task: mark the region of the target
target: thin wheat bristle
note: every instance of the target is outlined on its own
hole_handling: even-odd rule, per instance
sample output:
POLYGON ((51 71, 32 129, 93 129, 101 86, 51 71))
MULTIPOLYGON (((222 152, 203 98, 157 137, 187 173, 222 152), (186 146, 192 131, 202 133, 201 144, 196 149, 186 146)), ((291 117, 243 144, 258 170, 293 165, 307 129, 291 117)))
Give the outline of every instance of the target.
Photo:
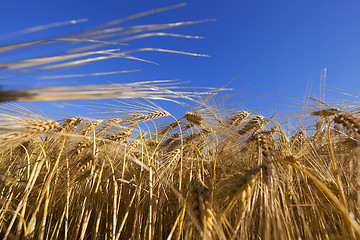
POLYGON ((203 117, 199 114, 198 113, 189 111, 189 112, 186 113, 184 117, 185 117, 185 119, 191 123, 195 124, 196 125, 202 125, 204 121, 203 117))

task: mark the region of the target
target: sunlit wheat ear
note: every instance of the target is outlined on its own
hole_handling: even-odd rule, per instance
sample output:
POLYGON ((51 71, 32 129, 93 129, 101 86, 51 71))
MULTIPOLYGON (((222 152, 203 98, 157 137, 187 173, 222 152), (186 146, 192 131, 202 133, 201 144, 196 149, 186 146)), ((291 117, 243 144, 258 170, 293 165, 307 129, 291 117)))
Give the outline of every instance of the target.
POLYGON ((264 158, 265 162, 270 161, 271 161, 273 157, 275 157, 276 152, 275 151, 273 135, 274 134, 274 130, 269 130, 271 131, 262 131, 252 136, 249 140, 250 141, 255 141, 259 147, 264 158))
POLYGON ((129 142, 126 147, 126 151, 129 153, 130 153, 136 150, 141 144, 141 139, 137 138, 138 139, 134 139, 129 142))
MULTIPOLYGON (((77 126, 81 124, 82 120, 83 121, 81 117, 72 117, 74 118, 69 118, 64 121, 61 125, 61 126, 66 132, 70 132, 74 131, 77 127, 77 126)), ((61 130, 60 127, 59 130, 61 130)))
POLYGON ((168 178, 175 174, 176 172, 173 170, 177 168, 177 164, 179 161, 181 157, 181 150, 178 148, 166 154, 164 159, 161 159, 161 161, 159 165, 158 172, 160 172, 159 175, 160 178, 164 178, 162 177, 168 178))
POLYGON ((317 122, 316 120, 315 127, 315 131, 318 132, 323 130, 324 122, 322 120, 318 120, 317 122))
POLYGON ((334 117, 334 122, 343 126, 350 132, 355 139, 359 139, 360 135, 360 120, 356 117, 351 114, 347 113, 343 113, 345 114, 340 114, 334 117))
POLYGON ((79 182, 85 179, 90 176, 91 172, 90 168, 93 163, 93 156, 91 153, 89 154, 84 155, 80 158, 78 158, 78 162, 76 162, 72 168, 72 170, 75 174, 76 173, 75 181, 79 182))
POLYGON ((84 135, 90 135, 93 131, 94 133, 94 129, 104 121, 103 119, 98 119, 100 120, 93 120, 95 121, 88 122, 84 124, 83 125, 79 131, 79 134, 84 135))
POLYGON ((227 126, 230 127, 235 126, 239 126, 250 114, 250 113, 246 111, 242 111, 232 116, 227 123, 227 126))
POLYGON ((166 164, 171 164, 178 161, 180 158, 181 150, 178 148, 168 153, 164 160, 165 160, 166 164))
POLYGON ((219 182, 214 199, 221 207, 222 205, 224 209, 223 213, 227 213, 234 206, 236 202, 241 202, 243 209, 246 204, 251 197, 251 194, 257 177, 263 168, 267 166, 266 164, 262 164, 262 165, 255 167, 248 171, 244 174, 237 174, 225 180, 219 182))
POLYGON ((238 131, 239 136, 240 135, 243 135, 250 131, 252 131, 254 132, 258 130, 263 126, 265 118, 262 116, 256 116, 248 121, 243 127, 243 128, 238 131))
MULTIPOLYGON (((130 122, 130 126, 131 124, 132 126, 146 121, 164 117, 169 116, 170 116, 170 113, 164 110, 155 110, 157 111, 153 111, 146 114, 140 113, 138 113, 129 117, 123 119, 123 121, 125 121, 130 122)), ((119 123, 121 122, 120 120, 119 123)))
POLYGON ((79 155, 85 151, 85 150, 90 148, 93 143, 93 141, 87 140, 83 140, 85 141, 78 142, 75 146, 73 150, 72 148, 72 153, 75 154, 79 155))
POLYGON ((61 126, 60 125, 60 124, 55 121, 46 119, 39 119, 41 120, 35 119, 21 119, 16 121, 16 125, 17 123, 19 126, 17 129, 21 130, 21 127, 23 127, 23 130, 38 133, 40 133, 55 129, 61 126))
POLYGON ((184 138, 184 143, 187 143, 195 139, 199 140, 204 139, 209 136, 215 133, 215 131, 211 128, 203 128, 197 132, 191 134, 184 138))
POLYGON ((202 235, 202 239, 212 239, 212 234, 216 220, 212 207, 210 191, 206 186, 201 180, 199 175, 194 181, 193 185, 190 191, 189 201, 193 212, 202 230, 203 231, 199 233, 202 235))
POLYGON ((164 110, 161 110, 157 111, 151 112, 147 114, 142 116, 143 117, 139 117, 143 120, 147 120, 159 118, 163 117, 170 116, 170 113, 164 110))
POLYGON ((10 133, 5 133, 0 135, 0 146, 2 147, 13 146, 11 145, 22 143, 27 141, 37 135, 33 133, 17 132, 8 132, 10 133))
POLYGON ((324 130, 327 126, 326 121, 327 123, 329 117, 325 117, 325 119, 322 118, 316 121, 315 126, 315 130, 312 135, 311 138, 313 141, 320 142, 324 140, 325 132, 324 130))
MULTIPOLYGON (((176 91, 176 87, 170 86, 164 86, 158 81, 154 81, 150 82, 142 82, 123 84, 93 85, 74 86, 52 87, 27 90, 13 90, 10 97, 8 93, 1 95, 2 91, 0 89, 0 99, 2 102, 17 101, 26 101, 30 102, 37 101, 49 101, 72 100, 87 100, 94 99, 92 100, 109 99, 133 99, 162 100, 170 101, 172 102, 181 104, 181 102, 176 99, 184 99, 193 100, 195 94, 192 92, 176 91)), ((173 86, 178 83, 172 83, 173 86)))
POLYGON ((105 135, 105 139, 107 139, 113 141, 121 141, 127 138, 131 135, 132 129, 131 127, 120 126, 120 129, 119 129, 112 133, 106 136, 105 135))
POLYGON ((295 134, 290 137, 290 142, 289 140, 290 148, 291 149, 300 149, 302 146, 306 141, 306 132, 302 130, 300 130, 295 134))
POLYGON ((201 126, 204 122, 204 121, 203 117, 199 114, 198 113, 189 111, 185 114, 184 118, 191 123, 193 123, 195 125, 199 125, 201 126))
POLYGON ((35 138, 48 131, 53 130, 60 127, 60 124, 54 121, 46 119, 21 119, 14 121, 16 129, 10 132, 6 133, 0 135, 0 145, 5 146, 10 146, 13 144, 22 143, 32 138, 35 138))
POLYGON ((44 132, 50 130, 55 129, 58 127, 60 127, 60 124, 55 121, 46 119, 34 120, 36 119, 26 119, 20 121, 27 125, 25 125, 24 129, 29 130, 36 132, 44 132))
POLYGON ((316 116, 323 117, 327 117, 335 115, 341 112, 339 109, 335 108, 328 108, 326 109, 322 109, 312 112, 311 115, 316 116))
POLYGON ((96 136, 98 137, 104 134, 110 129, 121 122, 123 120, 116 119, 113 119, 105 121, 104 125, 103 125, 99 127, 100 129, 96 132, 96 136))
POLYGON ((177 132, 173 134, 166 139, 161 143, 161 147, 164 148, 169 146, 169 144, 176 139, 178 139, 181 135, 181 133, 179 132, 177 132))

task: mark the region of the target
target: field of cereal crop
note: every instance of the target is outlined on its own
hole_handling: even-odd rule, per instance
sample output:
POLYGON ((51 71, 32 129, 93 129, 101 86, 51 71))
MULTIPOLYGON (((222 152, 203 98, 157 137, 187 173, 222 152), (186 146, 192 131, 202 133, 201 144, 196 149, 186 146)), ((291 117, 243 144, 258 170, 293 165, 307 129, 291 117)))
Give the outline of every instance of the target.
MULTIPOLYGON (((360 238, 359 212, 360 202, 359 156, 360 120, 357 109, 341 109, 316 99, 310 99, 311 104, 301 113, 302 121, 297 118, 282 120, 239 107, 227 107, 225 89, 203 88, 195 91, 185 88, 173 81, 156 80, 131 83, 49 87, 28 89, 0 90, 0 234, 2 239, 353 239, 360 238), (30 103, 66 100, 95 100, 116 99, 117 114, 110 118, 99 115, 95 118, 79 116, 63 119, 50 119, 43 113, 31 107, 30 103), (160 99, 180 104, 184 101, 192 102, 184 116, 176 118, 170 110, 162 108, 155 102, 160 99)), ((0 55, 29 48, 49 48, 53 43, 66 44, 68 51, 62 54, 0 63, 0 77, 3 71, 22 71, 22 73, 70 68, 111 58, 123 58, 148 61, 131 56, 135 51, 157 51, 198 56, 202 54, 156 48, 122 50, 107 48, 114 36, 120 36, 123 42, 157 35, 185 38, 199 37, 162 32, 167 29, 201 23, 201 21, 121 27, 122 21, 170 10, 173 6, 113 21, 71 35, 0 46, 0 55), (74 45, 81 42, 81 48, 74 45)), ((56 27, 55 23, 44 28, 56 27)))

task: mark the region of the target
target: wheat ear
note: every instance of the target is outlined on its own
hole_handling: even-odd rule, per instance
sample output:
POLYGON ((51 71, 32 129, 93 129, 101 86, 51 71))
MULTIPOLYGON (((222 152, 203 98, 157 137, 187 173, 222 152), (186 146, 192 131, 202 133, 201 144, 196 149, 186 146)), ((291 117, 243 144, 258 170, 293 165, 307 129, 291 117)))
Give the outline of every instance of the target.
POLYGON ((254 187, 256 178, 264 167, 265 167, 269 164, 263 164, 249 170, 244 174, 237 174, 230 178, 223 181, 219 182, 219 187, 216 192, 216 198, 221 205, 222 203, 225 208, 223 212, 225 214, 232 208, 237 201, 240 201, 244 207, 250 198, 253 187, 254 187))
POLYGON ((340 114, 334 117, 334 122, 343 126, 350 131, 353 136, 355 139, 359 139, 360 135, 360 120, 354 116, 348 113, 343 113, 345 114, 340 114))
POLYGON ((228 127, 235 126, 239 126, 250 114, 250 113, 246 111, 242 111, 232 116, 229 120, 227 124, 228 127))
POLYGON ((255 131, 259 129, 263 125, 264 117, 262 116, 256 116, 247 122, 244 127, 240 130, 238 132, 239 135, 243 135, 250 131, 255 131))
POLYGON ((12 132, 8 132, 0 135, 0 145, 7 146, 11 146, 12 144, 21 143, 27 141, 32 138, 36 138, 38 136, 42 133, 47 132, 47 131, 59 128, 61 126, 56 122, 51 120, 45 119, 23 119, 18 121, 20 126, 25 125, 26 126, 21 129, 12 129, 11 128, 12 132))
POLYGON ((340 111, 339 109, 335 108, 328 108, 326 109, 322 109, 315 111, 312 112, 311 115, 316 116, 323 117, 327 117, 335 115, 339 113, 340 111))
POLYGON ((191 207, 199 224, 201 228, 200 234, 201 234, 203 240, 208 240, 212 239, 212 234, 216 220, 212 206, 210 192, 206 186, 201 179, 200 175, 195 178, 193 185, 190 191, 190 197, 189 202, 190 200, 191 207))
POLYGON ((184 118, 191 123, 192 123, 196 125, 202 125, 204 121, 203 117, 199 114, 198 113, 189 111, 185 114, 184 118))

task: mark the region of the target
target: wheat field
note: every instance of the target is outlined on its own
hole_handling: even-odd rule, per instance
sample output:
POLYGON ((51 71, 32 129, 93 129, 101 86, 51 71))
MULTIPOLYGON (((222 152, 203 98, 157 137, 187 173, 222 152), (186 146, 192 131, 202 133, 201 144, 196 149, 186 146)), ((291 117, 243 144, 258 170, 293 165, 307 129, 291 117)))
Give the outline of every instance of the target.
MULTIPOLYGON (((283 121, 247 109, 228 107, 223 103, 227 97, 220 97, 225 88, 214 89, 206 88, 196 92, 182 88, 175 81, 157 81, 114 84, 48 87, 17 90, 0 90, 0 235, 2 239, 354 239, 360 238, 359 212, 360 202, 359 156, 360 118, 356 109, 340 109, 315 99, 307 111, 302 112, 302 121, 290 117, 283 121), (87 100, 115 99, 122 112, 116 116, 91 118, 84 116, 75 116, 64 119, 51 119, 25 104, 36 101, 87 100), (193 104, 182 117, 176 118, 173 113, 155 103, 159 99, 180 104, 185 99, 193 104)), ((173 37, 194 38, 200 37, 156 32, 166 29, 200 23, 196 22, 134 26, 125 28, 117 27, 124 21, 172 9, 179 5, 146 12, 100 25, 76 34, 51 39, 0 46, 0 54, 29 47, 45 47, 53 42, 69 43, 68 51, 62 55, 25 59, 0 64, 0 71, 19 71, 23 73, 73 67, 110 58, 123 58, 140 60, 129 54, 140 51, 158 51, 200 56, 200 54, 163 49, 142 48, 123 51, 105 48, 114 43, 113 37, 120 36, 123 42, 158 35, 173 37), (72 45, 79 42, 86 44, 79 48, 72 45)))

